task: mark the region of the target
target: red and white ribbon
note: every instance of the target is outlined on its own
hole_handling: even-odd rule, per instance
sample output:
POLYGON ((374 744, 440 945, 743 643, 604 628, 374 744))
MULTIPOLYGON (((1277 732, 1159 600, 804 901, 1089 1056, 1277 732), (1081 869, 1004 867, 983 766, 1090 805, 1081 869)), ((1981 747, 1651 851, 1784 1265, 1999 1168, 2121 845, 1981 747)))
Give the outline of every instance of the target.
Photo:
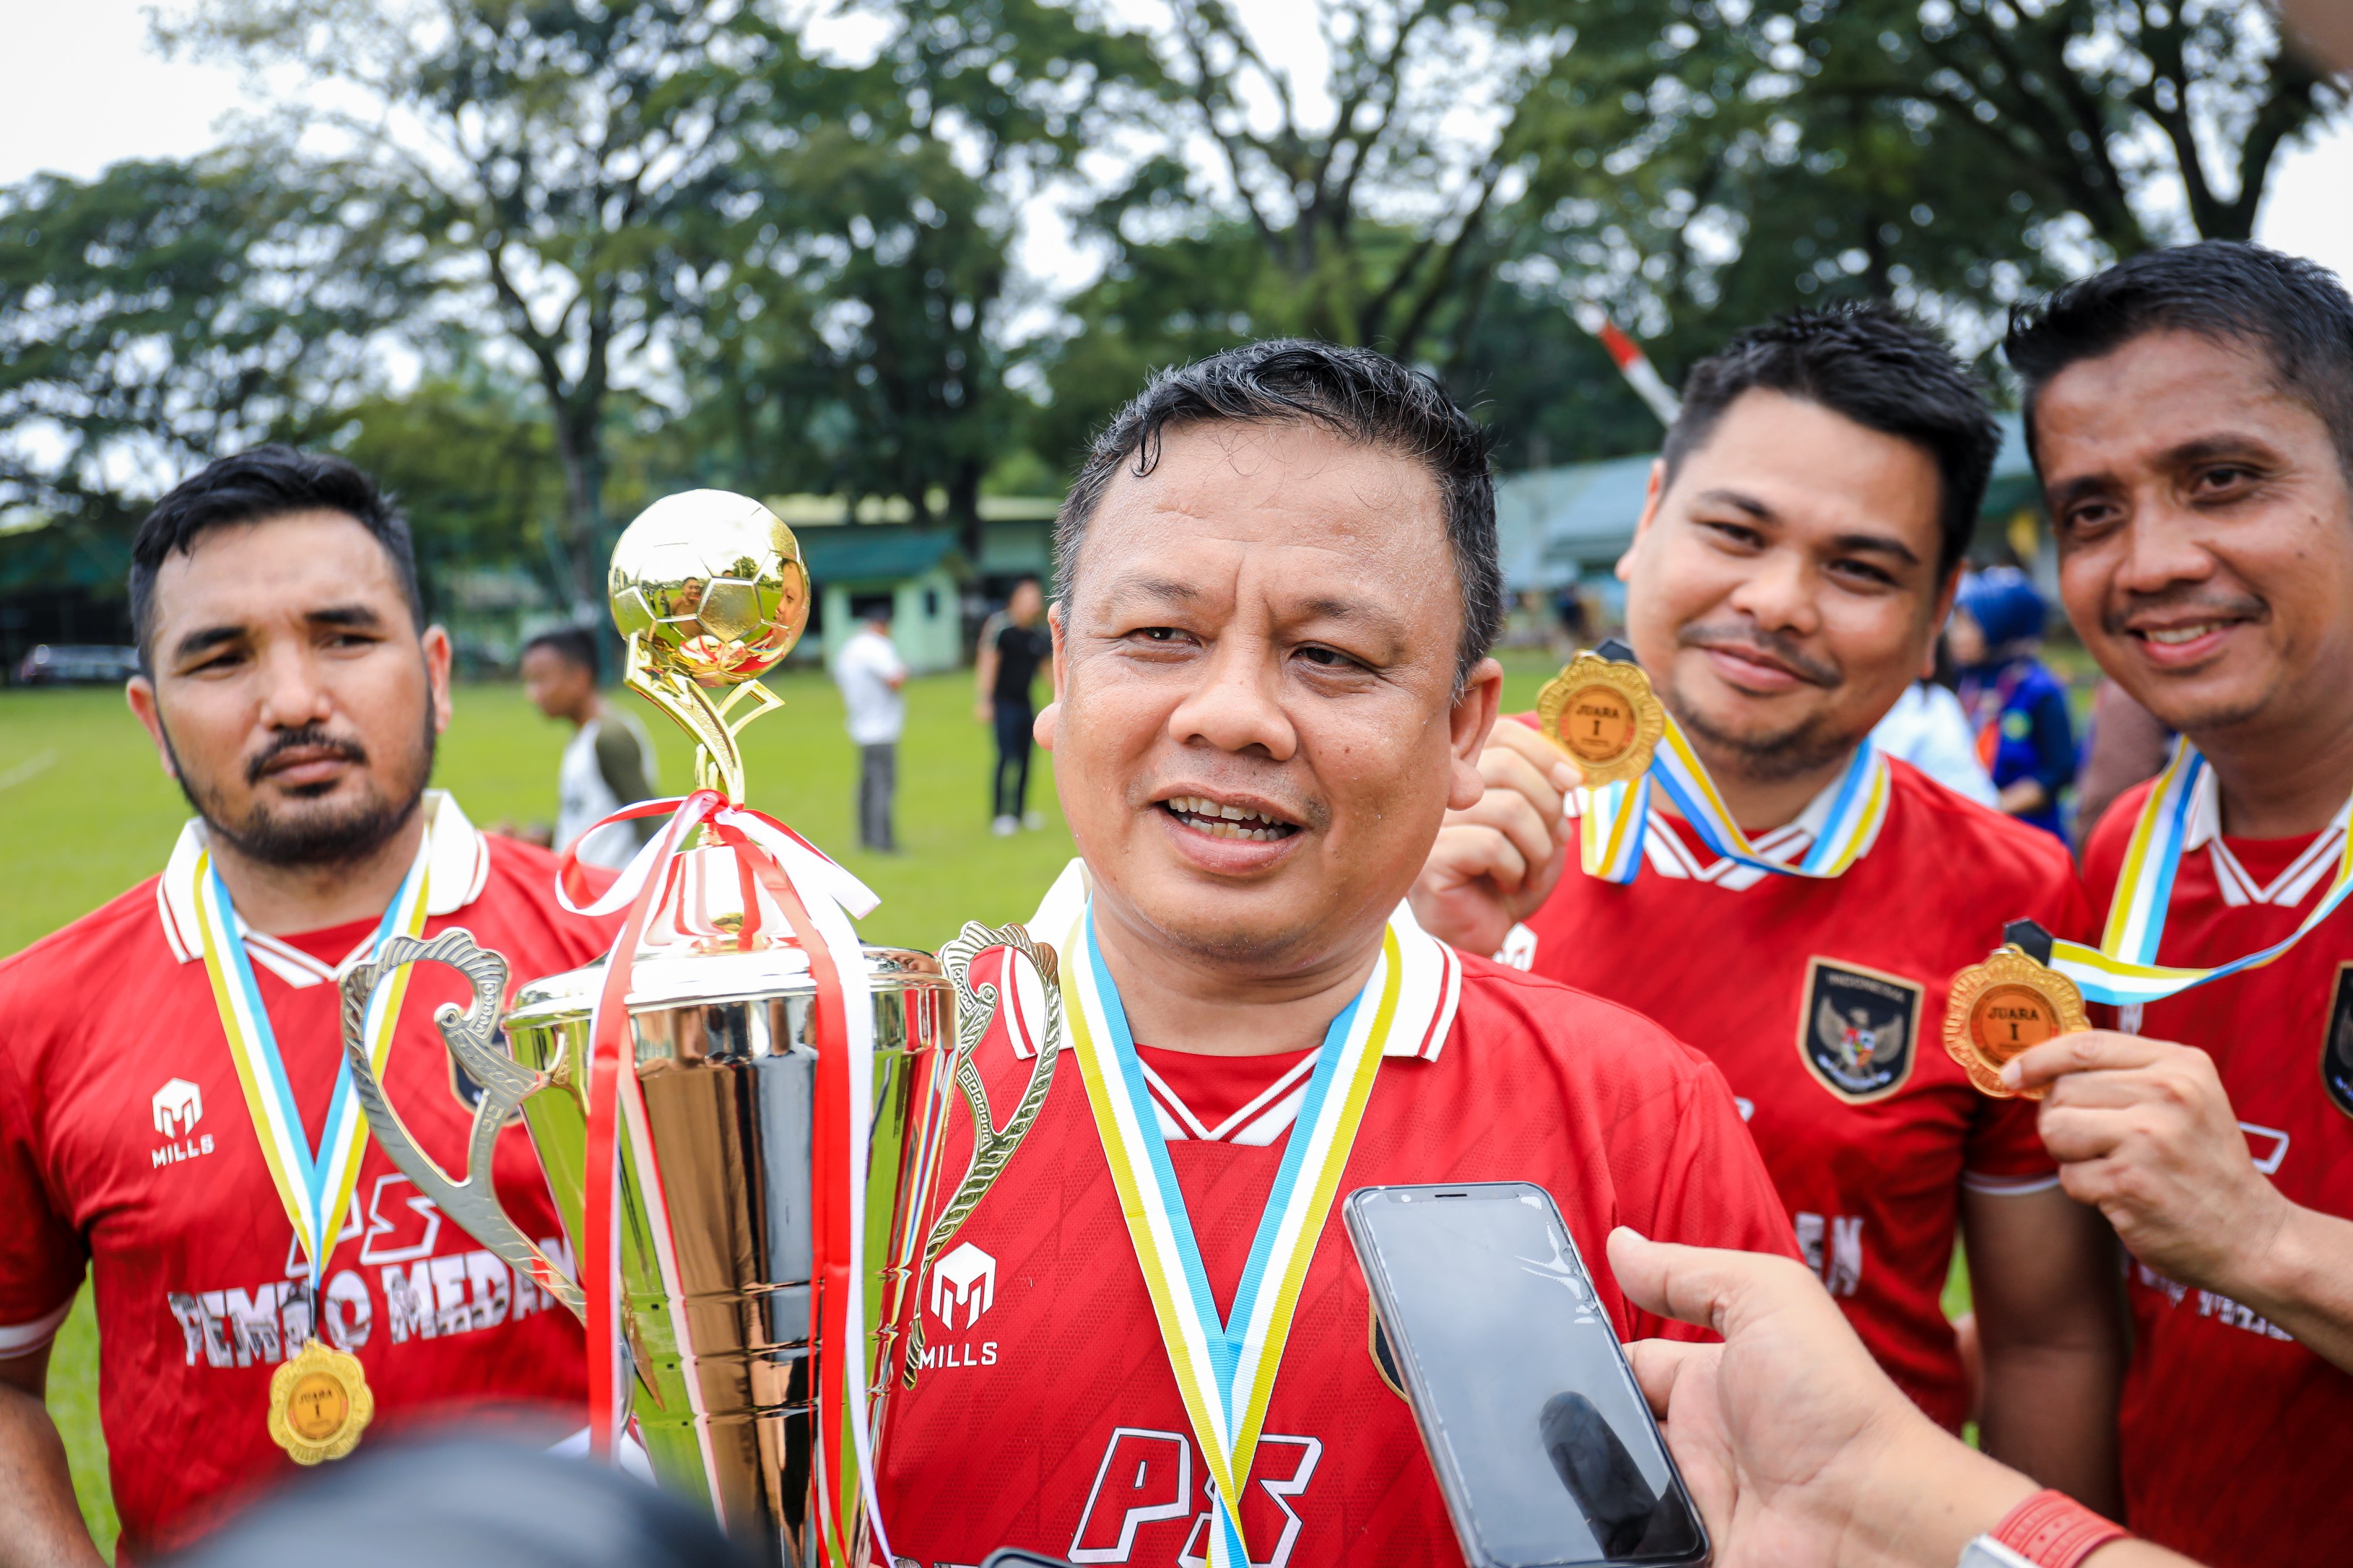
POLYGON ((597 826, 668 814, 668 821, 603 893, 586 903, 575 856, 567 848, 559 868, 557 892, 564 908, 592 917, 627 911, 592 1019, 581 1272, 590 1345, 589 1427, 593 1451, 609 1458, 627 1417, 626 1387, 634 1364, 620 1327, 619 1137, 629 1136, 644 1182, 649 1217, 671 1296, 678 1294, 665 1195, 644 1137, 646 1120, 628 1037, 627 1001, 636 953, 649 924, 670 894, 686 839, 695 830, 733 851, 741 880, 743 921, 736 936, 747 948, 760 931, 763 889, 807 957, 815 990, 810 1026, 817 1054, 815 1285, 812 1331, 819 1365, 839 1369, 817 1393, 819 1427, 815 1447, 822 1535, 829 1562, 849 1565, 855 1543, 847 1520, 861 1496, 880 1561, 892 1561, 875 1493, 864 1315, 865 1194, 873 1098, 871 977, 850 919, 869 914, 880 900, 859 879, 779 821, 703 789, 681 799, 641 803, 607 816, 597 826))

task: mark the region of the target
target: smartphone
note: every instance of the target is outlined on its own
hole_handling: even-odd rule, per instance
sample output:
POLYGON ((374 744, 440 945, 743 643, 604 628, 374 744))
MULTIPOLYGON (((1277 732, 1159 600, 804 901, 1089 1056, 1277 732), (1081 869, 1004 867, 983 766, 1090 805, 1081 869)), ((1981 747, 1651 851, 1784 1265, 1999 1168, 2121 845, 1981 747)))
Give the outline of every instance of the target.
POLYGON ((1472 1568, 1564 1568, 1607 1564, 1701 1565, 1710 1561, 1710 1543, 1566 1226, 1547 1192, 1528 1183, 1364 1187, 1347 1196, 1342 1213, 1370 1290, 1377 1330, 1413 1409, 1463 1551, 1472 1568))

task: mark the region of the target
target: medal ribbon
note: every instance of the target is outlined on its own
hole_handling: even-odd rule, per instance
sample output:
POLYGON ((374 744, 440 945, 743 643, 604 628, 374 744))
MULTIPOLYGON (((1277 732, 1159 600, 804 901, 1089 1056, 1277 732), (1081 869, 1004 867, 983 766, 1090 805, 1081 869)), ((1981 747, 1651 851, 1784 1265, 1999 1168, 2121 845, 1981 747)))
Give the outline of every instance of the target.
MULTIPOLYGON (((309 1143, 230 895, 206 851, 194 862, 191 902, 197 911, 203 958, 245 1100, 276 1189, 310 1265, 314 1297, 343 1213, 351 1201, 368 1133, 347 1062, 341 1062, 316 1152, 309 1143)), ((430 837, 429 824, 415 861, 384 914, 369 949, 371 956, 391 934, 420 935, 426 917, 430 837)), ((364 1037, 368 1060, 381 1078, 410 972, 404 966, 375 991, 366 1017, 364 1037)))
POLYGON ((870 973, 849 916, 870 913, 879 901, 858 879, 779 821, 706 790, 681 798, 641 803, 610 815, 574 840, 575 846, 606 825, 667 814, 668 821, 598 899, 583 905, 576 855, 567 848, 558 869, 558 900, 573 912, 598 916, 627 910, 592 1021, 581 1280, 586 1301, 591 1443, 597 1455, 609 1459, 627 1415, 626 1387, 633 1364, 621 1318, 620 1138, 631 1140, 659 1265, 673 1288, 677 1274, 659 1168, 644 1141, 645 1112, 636 1072, 627 1004, 636 954, 649 921, 673 889, 678 856, 694 828, 733 852, 743 883, 744 919, 737 936, 747 946, 761 929, 754 883, 767 890, 808 961, 815 991, 810 1027, 817 1051, 814 1143, 816 1309, 813 1333, 820 1361, 840 1370, 817 1390, 819 1527, 828 1564, 849 1565, 860 1546, 850 1523, 860 1497, 880 1560, 892 1561, 876 1497, 865 1330, 865 1187, 871 1134, 873 1045, 870 973))
POLYGON ((1580 863, 1585 874, 1620 884, 1630 884, 1640 873, 1654 784, 1717 857, 1776 875, 1826 879, 1841 877, 1873 843, 1884 819, 1893 790, 1886 761, 1867 738, 1859 745, 1834 789, 1827 818, 1804 856, 1793 866, 1760 855, 1733 817, 1681 726, 1670 713, 1649 770, 1641 780, 1578 791, 1580 863))
POLYGON ((1238 1510, 1307 1270, 1333 1203, 1398 1008, 1404 961, 1395 928, 1385 929, 1381 956, 1364 989, 1329 1026, 1227 1318, 1220 1319, 1114 982, 1096 944, 1091 909, 1083 918, 1085 963, 1078 966, 1070 1029, 1103 1146, 1181 1395, 1218 1489, 1220 1527, 1209 1557, 1214 1568, 1243 1568, 1248 1563, 1238 1510))
MULTIPOLYGON (((2065 941, 2053 942, 2051 967, 2068 976, 2090 1001, 2122 1006, 2150 1003, 2278 959, 2328 917, 2353 891, 2353 833, 2348 834, 2332 882, 2311 911, 2287 938, 2229 963, 2214 967, 2171 967, 2156 963, 2180 858, 2200 818, 2220 829, 2218 787, 2211 765, 2184 738, 2145 801, 2127 846, 2099 948, 2065 941)), ((2334 819, 2343 828, 2353 815, 2353 800, 2334 819)))

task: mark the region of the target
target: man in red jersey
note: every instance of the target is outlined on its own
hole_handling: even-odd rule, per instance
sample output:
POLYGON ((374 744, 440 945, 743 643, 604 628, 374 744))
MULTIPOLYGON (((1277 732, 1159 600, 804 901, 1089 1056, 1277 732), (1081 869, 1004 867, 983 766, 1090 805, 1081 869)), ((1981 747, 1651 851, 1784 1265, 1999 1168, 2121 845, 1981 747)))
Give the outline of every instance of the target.
MULTIPOLYGON (((1237 349, 1158 378, 1099 438, 1061 512, 1053 702, 1038 722, 1082 854, 1033 928, 1058 949, 1071 1033, 1041 1114, 921 1289, 924 1337, 912 1391, 894 1388, 882 1442, 882 1515, 902 1562, 972 1564, 1006 1543, 1092 1563, 1423 1564, 1460 1555, 1409 1410, 1378 1360, 1365 1286, 1329 1200, 1364 1184, 1510 1179, 1541 1183, 1557 1201, 1621 1335, 1671 1329, 1626 1304, 1601 1248, 1610 1225, 1788 1254, 1788 1230, 1718 1073, 1660 1028, 1626 1010, 1440 945, 1401 906, 1449 803, 1470 804, 1502 673, 1483 654, 1501 616, 1491 489, 1479 432, 1431 382, 1372 352, 1275 342, 1237 349), (1202 1418, 1202 1384, 1223 1355, 1233 1377, 1234 1447, 1202 1418)), ((1000 1119, 1039 1064, 1021 1029, 986 1043, 979 1061, 1000 1119)), ((960 1174, 969 1143, 948 1147, 943 1168, 960 1174)))
POLYGON ((1622 884, 1578 868, 1566 755, 1527 726, 1501 724, 1482 762, 1490 785, 1482 803, 1450 818, 1413 898, 1423 925, 1462 948, 1493 952, 1644 1012, 1712 1058, 1739 1098, 1806 1255, 1886 1372, 1932 1416, 1956 1431, 1970 1413, 1968 1377, 1940 1302, 1958 1225, 1965 1234, 1983 1358, 1981 1430, 1989 1452, 2097 1506, 2115 1507, 2114 1410, 2122 1354, 2110 1244, 2098 1216, 2062 1193, 2028 1107, 1981 1097, 1940 1045, 1949 979, 1997 944, 2005 922, 2030 916, 2063 935, 2084 930, 2086 912, 2063 847, 1871 752, 1865 737, 1929 660, 1996 449, 1996 428, 1976 384, 1943 344, 1883 307, 1799 314, 1742 335, 1692 372, 1621 576, 1627 584, 1628 637, 1760 860, 1826 872, 1790 876, 1721 856, 1656 794, 1634 876, 1622 884), (1832 815, 1848 788, 1883 792, 1883 813, 1832 815))
MULTIPOLYGON (((142 1557, 182 1544, 295 1468, 272 1437, 273 1375, 307 1352, 353 1356, 375 1403, 375 1434, 491 1406, 551 1407, 568 1424, 583 1391, 582 1337, 569 1313, 438 1212, 371 1142, 315 1212, 325 1232, 312 1258, 273 1165, 296 1171, 318 1152, 343 1081, 337 976, 370 954, 380 929, 468 929, 524 979, 585 963, 605 945, 597 925, 559 912, 546 852, 477 832, 448 795, 427 789, 436 737, 449 717, 449 639, 424 621, 406 524, 364 476, 340 460, 269 447, 217 462, 164 498, 134 540, 131 598, 144 671, 129 684, 130 704, 196 811, 163 872, 0 965, 0 1563, 96 1563, 42 1396, 50 1344, 88 1269, 94 1280, 101 1362, 101 1409, 125 1552, 142 1557), (282 1088, 297 1125, 254 1115, 246 1073, 265 1092, 282 1088)), ((461 1166, 475 1087, 457 1076, 430 1020, 438 1004, 468 994, 452 971, 417 967, 390 1039, 386 1085, 425 1149, 451 1170, 461 1166)), ((511 1214, 552 1249, 563 1235, 525 1133, 512 1128, 500 1141, 495 1175, 511 1214)))
MULTIPOLYGON (((2135 830, 2159 780, 2122 795, 2086 846, 2087 882, 2103 905, 2129 869, 2171 874, 2154 961, 2195 971, 2220 966, 2288 939, 2327 904, 2343 859, 2353 775, 2353 299, 2323 269, 2247 245, 2210 243, 2146 255, 2065 289, 2013 321, 2007 350, 2027 389, 2030 426, 2059 547, 2062 596, 2084 645, 2133 699, 2181 735, 2204 765, 2176 796, 2186 809, 2179 857, 2151 857, 2135 830)), ((2050 1085, 2040 1123, 2070 1193, 2105 1212, 2131 1254, 2127 1286, 2137 1331, 2122 1409, 2122 1460, 2129 1521, 2141 1533, 2221 1568, 2353 1560, 2353 908, 2337 907, 2276 961, 2124 1010, 2123 1033, 2094 1032, 2031 1051, 2010 1067, 2019 1082, 2050 1085)))

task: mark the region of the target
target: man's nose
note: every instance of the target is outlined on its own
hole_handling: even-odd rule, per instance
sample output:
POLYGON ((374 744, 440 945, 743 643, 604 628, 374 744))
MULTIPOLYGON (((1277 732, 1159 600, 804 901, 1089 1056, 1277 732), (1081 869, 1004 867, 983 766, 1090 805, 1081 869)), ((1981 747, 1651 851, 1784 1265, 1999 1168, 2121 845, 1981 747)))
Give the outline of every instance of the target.
POLYGON ((1260 751, 1277 762, 1288 760, 1297 748, 1297 734, 1281 701, 1281 647, 1266 637, 1228 635, 1218 638, 1198 667, 1201 680, 1170 714, 1169 736, 1180 745, 1201 742, 1229 753, 1260 751))
POLYGON ((2160 494, 2139 499, 2124 530, 2124 552, 2113 585, 2125 593, 2144 595, 2158 594, 2177 585, 2205 581, 2214 574, 2218 563, 2204 542, 2205 516, 2169 495, 2160 494))
POLYGON ((1801 551, 1778 547, 1764 552, 1728 598, 1731 605, 1767 630, 1807 636, 1819 628, 1820 619, 1816 596, 1817 576, 1801 551))
POLYGON ((259 663, 262 678, 259 720, 264 728, 290 730, 326 721, 332 715, 333 705, 331 693, 315 659, 308 649, 280 642, 265 650, 259 663))

